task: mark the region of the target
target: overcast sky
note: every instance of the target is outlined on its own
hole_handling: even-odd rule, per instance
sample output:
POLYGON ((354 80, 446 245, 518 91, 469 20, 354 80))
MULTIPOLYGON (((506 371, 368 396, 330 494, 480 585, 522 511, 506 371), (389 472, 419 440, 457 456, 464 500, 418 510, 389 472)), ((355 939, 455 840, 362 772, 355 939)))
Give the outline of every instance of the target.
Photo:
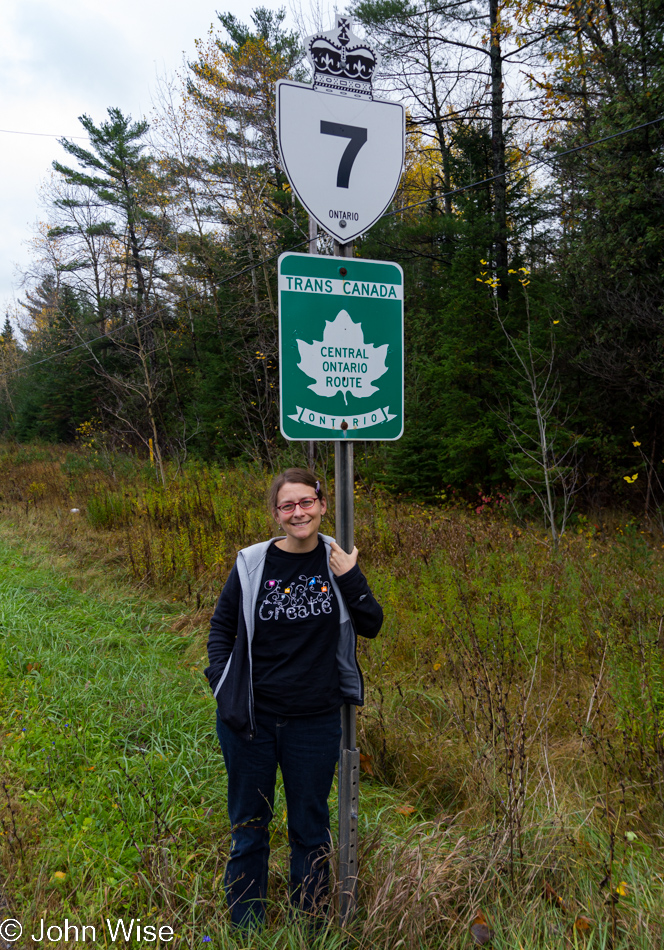
POLYGON ((280 0, 94 0, 2 0, 0 7, 0 129, 0 175, 0 325, 7 306, 20 292, 18 268, 27 267, 30 253, 24 243, 31 235, 35 222, 44 215, 38 204, 38 185, 49 173, 52 160, 68 158, 55 137, 75 137, 83 131, 76 118, 86 112, 97 124, 105 118, 108 106, 116 106, 136 118, 149 114, 157 75, 171 74, 181 66, 184 55, 194 59, 194 40, 205 35, 213 22, 217 24, 216 11, 229 11, 248 24, 251 10, 260 5, 276 9, 286 4, 280 0), (9 132, 43 133, 39 135, 14 134, 9 132))

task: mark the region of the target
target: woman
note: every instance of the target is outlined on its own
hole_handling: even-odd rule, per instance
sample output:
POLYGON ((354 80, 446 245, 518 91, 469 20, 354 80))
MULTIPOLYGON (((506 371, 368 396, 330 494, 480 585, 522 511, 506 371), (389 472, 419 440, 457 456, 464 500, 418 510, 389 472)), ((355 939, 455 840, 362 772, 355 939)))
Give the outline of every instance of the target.
POLYGON ((382 624, 382 612, 357 564, 357 547, 349 555, 331 538, 317 533, 328 506, 319 480, 306 470, 293 467, 274 479, 270 493, 271 513, 284 535, 241 550, 222 592, 211 622, 206 675, 217 700, 217 731, 228 775, 228 808, 232 831, 232 847, 225 875, 226 893, 233 925, 243 927, 264 922, 269 850, 269 823, 272 817, 277 766, 281 768, 287 804, 290 854, 290 895, 292 904, 312 913, 323 904, 327 892, 330 839, 328 800, 341 738, 340 708, 343 703, 363 704, 363 681, 355 656, 356 634, 375 638, 382 624))

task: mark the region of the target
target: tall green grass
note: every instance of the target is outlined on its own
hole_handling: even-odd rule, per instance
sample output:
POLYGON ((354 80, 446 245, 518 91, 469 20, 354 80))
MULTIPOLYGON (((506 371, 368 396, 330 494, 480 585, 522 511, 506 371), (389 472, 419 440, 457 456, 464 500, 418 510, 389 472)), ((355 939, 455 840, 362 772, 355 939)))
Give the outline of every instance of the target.
MULTIPOLYGON (((361 905, 348 937, 360 947, 471 945, 470 923, 481 908, 493 930, 496 947, 661 946, 664 863, 661 851, 664 763, 663 564, 661 538, 629 518, 582 519, 555 555, 537 525, 521 526, 483 512, 405 504, 364 486, 356 494, 356 534, 364 568, 385 610, 386 622, 378 640, 359 646, 368 695, 357 725, 363 760, 361 905), (573 928, 585 916, 591 925, 573 928)), ((192 464, 159 487, 150 469, 133 460, 42 448, 0 454, 0 493, 6 546, 0 563, 3 759, 7 781, 1 854, 7 876, 17 883, 10 897, 28 913, 128 913, 176 921, 180 938, 192 946, 208 935, 223 946, 228 933, 220 877, 228 846, 223 771, 213 732, 213 705, 202 677, 205 621, 239 547, 269 535, 273 527, 263 504, 269 477, 254 467, 227 471, 192 464)), ((306 946, 307 937, 285 923, 287 849, 282 798, 275 812, 271 925, 255 946, 306 946)), ((341 937, 332 929, 324 938, 336 947, 341 937)))

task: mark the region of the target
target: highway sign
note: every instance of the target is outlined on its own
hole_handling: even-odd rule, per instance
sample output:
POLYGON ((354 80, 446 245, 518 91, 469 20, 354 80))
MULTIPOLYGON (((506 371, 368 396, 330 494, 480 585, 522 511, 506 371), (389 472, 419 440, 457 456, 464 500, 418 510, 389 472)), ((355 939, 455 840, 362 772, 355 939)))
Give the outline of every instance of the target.
POLYGON ((280 416, 282 434, 288 440, 396 440, 403 432, 403 270, 395 263, 292 253, 288 252, 279 257, 280 416))
POLYGON ((350 98, 323 92, 302 84, 280 81, 277 85, 277 108, 280 152, 283 166, 293 190, 310 215, 341 243, 348 243, 369 229, 389 207, 400 181, 404 159, 404 110, 401 104, 385 101, 350 98))
POLYGON ((292 188, 305 208, 321 227, 344 245, 369 229, 381 216, 392 201, 402 175, 405 152, 405 111, 402 103, 373 99, 372 78, 378 59, 377 54, 362 40, 353 33, 351 16, 338 15, 336 29, 308 37, 304 44, 314 71, 313 86, 281 79, 277 84, 277 119, 279 148, 282 164, 292 188))

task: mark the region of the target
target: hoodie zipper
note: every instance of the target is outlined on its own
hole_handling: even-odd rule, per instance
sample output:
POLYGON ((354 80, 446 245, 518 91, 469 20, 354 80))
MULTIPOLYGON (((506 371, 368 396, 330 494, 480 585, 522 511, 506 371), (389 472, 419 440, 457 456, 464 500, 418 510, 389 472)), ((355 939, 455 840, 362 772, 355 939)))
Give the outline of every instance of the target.
POLYGON ((251 669, 252 671, 251 654, 250 656, 250 682, 249 709, 250 727, 249 740, 254 740, 256 733, 256 728, 254 716, 253 689, 252 674, 251 669))
MULTIPOLYGON (((249 664, 250 671, 249 684, 249 710, 250 728, 249 739, 252 740, 256 737, 256 726, 254 714, 253 674, 253 659, 252 655, 253 637, 252 633, 251 641, 247 635, 248 644, 249 664)), ((252 603, 252 608, 255 607, 252 603)))

